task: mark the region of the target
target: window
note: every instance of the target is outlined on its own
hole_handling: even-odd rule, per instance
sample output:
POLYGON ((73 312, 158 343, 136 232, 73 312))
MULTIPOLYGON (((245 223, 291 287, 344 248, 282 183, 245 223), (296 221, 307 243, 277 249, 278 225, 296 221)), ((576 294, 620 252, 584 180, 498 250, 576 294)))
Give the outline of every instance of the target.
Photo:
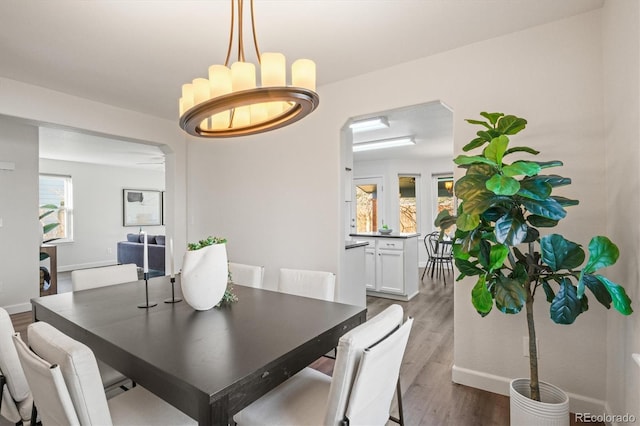
POLYGON ((417 193, 418 195, 416 180, 420 176, 410 175, 398 175, 399 187, 399 231, 403 233, 414 233, 418 232, 418 227, 417 208, 418 204, 417 193))
POLYGON ((72 181, 71 176, 40 174, 39 179, 39 202, 40 208, 39 215, 43 230, 50 228, 43 236, 44 241, 55 239, 72 240, 73 236, 72 231, 72 181), (57 222, 58 226, 51 226, 57 222))
MULTIPOLYGON (((456 205, 455 198, 453 194, 453 187, 454 183, 452 175, 434 175, 433 177, 436 188, 436 198, 435 202, 436 210, 434 213, 434 219, 442 210, 448 210, 451 215, 456 215, 456 205)), ((449 234, 455 230, 455 225, 444 231, 449 234)))

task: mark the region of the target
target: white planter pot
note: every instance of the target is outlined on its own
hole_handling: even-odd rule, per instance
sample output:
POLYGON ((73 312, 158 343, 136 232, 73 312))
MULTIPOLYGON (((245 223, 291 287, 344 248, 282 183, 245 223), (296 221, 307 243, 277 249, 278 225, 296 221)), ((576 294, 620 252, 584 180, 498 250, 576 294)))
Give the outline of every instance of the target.
POLYGON ((541 401, 539 402, 529 398, 530 392, 530 379, 513 379, 510 384, 510 424, 513 426, 570 426, 569 397, 560 388, 544 382, 539 382, 541 401))
POLYGON ((221 301, 223 297, 227 286, 228 270, 226 244, 215 244, 193 251, 187 251, 184 256, 181 277, 181 287, 184 300, 192 307, 196 310, 202 311, 211 309, 221 301))

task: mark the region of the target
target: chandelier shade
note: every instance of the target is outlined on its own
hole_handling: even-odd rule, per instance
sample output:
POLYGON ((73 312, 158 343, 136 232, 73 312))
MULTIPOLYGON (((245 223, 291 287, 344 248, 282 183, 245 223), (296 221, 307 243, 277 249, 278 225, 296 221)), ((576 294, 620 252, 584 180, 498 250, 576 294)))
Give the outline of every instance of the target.
POLYGON ((258 67, 253 63, 245 61, 242 33, 243 0, 237 0, 238 44, 238 60, 229 66, 230 53, 233 43, 233 31, 236 18, 234 0, 230 0, 232 20, 227 56, 224 65, 211 65, 208 70, 208 78, 198 78, 182 86, 182 95, 179 101, 179 126, 189 134, 198 137, 213 138, 243 136, 269 131, 294 123, 314 111, 320 102, 316 91, 316 70, 315 63, 308 59, 298 59, 292 63, 290 77, 290 84, 287 84, 286 57, 282 53, 266 52, 260 55, 256 36, 253 9, 253 0, 251 0, 251 22, 256 56, 259 62, 258 67), (258 86, 256 78, 258 69, 260 73, 260 86, 258 86))

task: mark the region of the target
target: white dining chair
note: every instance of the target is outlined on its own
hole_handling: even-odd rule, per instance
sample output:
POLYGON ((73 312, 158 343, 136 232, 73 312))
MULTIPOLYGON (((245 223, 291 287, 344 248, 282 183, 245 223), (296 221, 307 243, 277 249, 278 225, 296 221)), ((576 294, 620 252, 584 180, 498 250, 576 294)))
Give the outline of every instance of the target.
POLYGON ((259 288, 263 288, 264 267, 237 263, 233 262, 229 262, 228 265, 231 282, 234 284, 259 288))
POLYGON ((36 407, 44 425, 196 425, 195 421, 142 387, 138 386, 107 400, 102 387, 96 360, 92 351, 85 345, 71 338, 45 322, 36 322, 28 326, 28 340, 32 350, 23 342, 18 333, 13 335, 13 342, 16 348, 28 382, 32 389, 36 407))
POLYGON ((234 420, 239 426, 260 425, 324 425, 339 426, 344 424, 355 425, 385 425, 390 418, 389 414, 393 397, 398 381, 400 368, 413 320, 411 317, 402 324, 403 310, 399 305, 392 305, 372 319, 350 331, 339 339, 338 353, 332 377, 310 368, 304 369, 235 415, 234 420))
POLYGON ((137 264, 122 264, 117 265, 102 267, 75 270, 71 272, 72 290, 77 291, 101 287, 129 282, 138 281, 137 264))
POLYGON ((294 269, 281 268, 279 276, 278 291, 290 294, 331 301, 335 301, 335 274, 330 272, 294 269))
MULTIPOLYGON (((124 283, 138 281, 137 264, 123 264, 103 267, 75 270, 71 272, 72 288, 73 292, 124 283)), ((125 390, 135 385, 131 380, 118 371, 114 369, 100 360, 98 360, 98 364, 104 387, 106 392, 110 394, 119 389, 125 390)))
POLYGON ((16 424, 21 422, 26 423, 30 421, 32 412, 33 400, 31 392, 15 348, 12 341, 12 336, 15 332, 8 312, 4 309, 0 307, 0 415, 9 421, 16 424))

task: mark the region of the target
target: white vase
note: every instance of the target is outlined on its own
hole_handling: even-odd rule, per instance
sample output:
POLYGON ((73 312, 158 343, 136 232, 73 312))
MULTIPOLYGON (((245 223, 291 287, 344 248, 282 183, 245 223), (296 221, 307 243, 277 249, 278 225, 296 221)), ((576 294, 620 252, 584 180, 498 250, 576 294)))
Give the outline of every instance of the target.
POLYGON ((510 424, 513 426, 570 426, 569 399, 565 392, 553 385, 543 382, 539 382, 541 401, 535 401, 529 397, 530 394, 529 379, 513 379, 510 384, 510 424))
POLYGON ((226 244, 214 244, 197 250, 187 251, 184 256, 181 277, 181 286, 183 298, 190 306, 199 311, 208 310, 214 307, 222 300, 227 286, 228 270, 226 244))

